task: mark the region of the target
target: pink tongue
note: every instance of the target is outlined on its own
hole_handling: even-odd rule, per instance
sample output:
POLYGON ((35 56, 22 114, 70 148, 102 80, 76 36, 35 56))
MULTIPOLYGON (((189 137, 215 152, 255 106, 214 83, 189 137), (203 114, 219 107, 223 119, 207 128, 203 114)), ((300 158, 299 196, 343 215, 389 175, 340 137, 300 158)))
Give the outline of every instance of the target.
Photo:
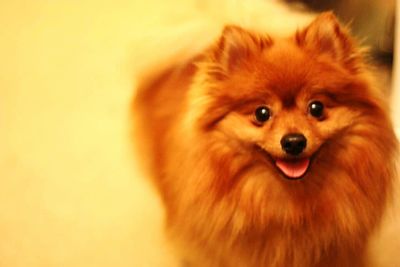
POLYGON ((278 159, 276 162, 276 165, 287 177, 292 178, 298 178, 304 175, 308 168, 310 161, 308 158, 303 158, 305 159, 301 159, 294 161, 286 161, 278 159))

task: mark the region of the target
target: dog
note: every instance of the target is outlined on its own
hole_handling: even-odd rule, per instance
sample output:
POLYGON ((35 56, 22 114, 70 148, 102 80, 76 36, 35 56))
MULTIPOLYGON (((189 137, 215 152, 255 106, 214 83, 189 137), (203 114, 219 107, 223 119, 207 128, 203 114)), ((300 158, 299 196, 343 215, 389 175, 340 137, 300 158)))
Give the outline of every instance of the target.
POLYGON ((201 51, 182 61, 178 58, 169 61, 163 69, 142 81, 134 102, 134 108, 145 149, 142 154, 148 158, 154 183, 160 194, 166 209, 166 229, 184 262, 191 267, 366 267, 366 250, 369 238, 379 224, 392 189, 398 145, 388 113, 388 103, 373 78, 362 49, 330 11, 320 15, 306 27, 287 37, 274 37, 262 32, 233 25, 226 26, 217 40, 201 51))

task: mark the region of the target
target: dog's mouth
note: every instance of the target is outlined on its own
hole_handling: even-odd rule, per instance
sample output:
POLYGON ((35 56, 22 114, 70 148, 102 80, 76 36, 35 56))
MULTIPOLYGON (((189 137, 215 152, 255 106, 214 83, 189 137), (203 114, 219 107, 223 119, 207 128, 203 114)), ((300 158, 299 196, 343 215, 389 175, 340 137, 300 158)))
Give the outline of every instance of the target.
POLYGON ((275 162, 276 167, 284 174, 286 178, 293 179, 299 179, 303 177, 306 173, 309 168, 311 162, 310 158, 299 158, 297 159, 277 159, 275 162))
POLYGON ((284 177, 290 180, 297 180, 301 179, 306 175, 309 170, 312 163, 317 153, 315 153, 310 156, 303 155, 302 157, 275 157, 270 154, 264 149, 260 146, 256 146, 258 152, 260 152, 263 158, 267 160, 276 167, 278 172, 284 177))

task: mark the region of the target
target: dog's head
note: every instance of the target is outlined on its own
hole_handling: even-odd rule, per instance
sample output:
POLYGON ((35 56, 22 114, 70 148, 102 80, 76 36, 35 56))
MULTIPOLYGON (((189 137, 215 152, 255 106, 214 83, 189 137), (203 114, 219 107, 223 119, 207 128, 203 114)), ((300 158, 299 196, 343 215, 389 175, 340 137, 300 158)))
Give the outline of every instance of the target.
POLYGON ((320 157, 343 159, 341 154, 349 154, 346 148, 354 143, 367 149, 371 132, 375 134, 390 129, 390 125, 384 111, 385 105, 380 94, 370 83, 363 60, 361 51, 349 35, 344 27, 340 26, 333 14, 325 12, 306 28, 287 39, 273 39, 269 36, 256 34, 235 26, 226 27, 219 41, 199 64, 198 80, 192 91, 193 109, 198 110, 191 114, 200 128, 206 131, 216 133, 220 141, 241 150, 259 154, 276 166, 277 176, 295 179, 307 176, 320 157), (330 148, 329 156, 320 152, 325 146, 330 148), (354 135, 354 141, 344 141, 346 136, 354 135))

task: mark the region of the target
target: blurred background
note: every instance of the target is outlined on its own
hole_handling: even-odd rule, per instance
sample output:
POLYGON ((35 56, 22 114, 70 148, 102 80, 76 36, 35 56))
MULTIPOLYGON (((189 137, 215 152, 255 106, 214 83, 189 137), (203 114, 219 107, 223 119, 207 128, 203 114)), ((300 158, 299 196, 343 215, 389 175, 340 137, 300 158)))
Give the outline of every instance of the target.
MULTIPOLYGON (((235 23, 264 30, 277 35, 285 35, 306 24, 321 10, 334 10, 344 23, 351 23, 355 35, 371 48, 371 60, 376 67, 376 74, 392 105, 394 122, 399 130, 400 98, 399 69, 396 57, 400 42, 394 43, 399 27, 395 28, 395 2, 390 0, 305 0, 301 1, 287 0, 148 0, 144 1, 112 0, 99 1, 89 0, 34 0, 28 1, 17 0, 0 2, 0 249, 0 266, 15 267, 79 266, 158 267, 172 267, 179 266, 162 234, 163 212, 158 198, 137 164, 138 155, 133 154, 130 105, 139 73, 155 64, 161 64, 182 53, 188 46, 201 48, 218 34, 224 23, 235 23), (181 33, 193 32, 194 40, 185 44, 180 42, 181 33)), ((371 265, 379 267, 399 267, 400 229, 399 208, 393 207, 389 212, 382 229, 375 237, 371 250, 371 265)))

